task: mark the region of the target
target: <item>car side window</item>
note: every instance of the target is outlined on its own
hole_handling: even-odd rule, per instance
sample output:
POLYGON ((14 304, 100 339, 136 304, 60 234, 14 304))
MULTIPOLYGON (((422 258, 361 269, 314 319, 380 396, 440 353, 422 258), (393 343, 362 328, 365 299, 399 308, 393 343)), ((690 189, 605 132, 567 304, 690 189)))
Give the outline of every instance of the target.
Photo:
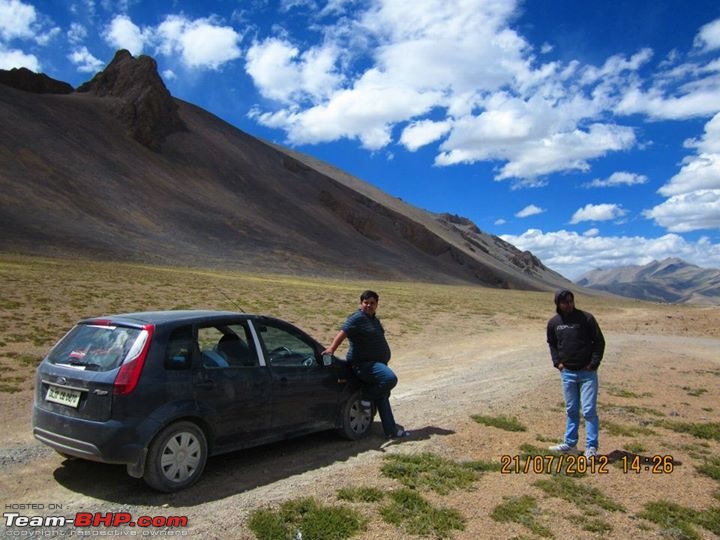
POLYGON ((164 360, 164 365, 166 369, 177 370, 189 369, 191 365, 191 355, 193 340, 192 326, 183 326, 173 330, 170 335, 167 344, 164 360))
POLYGON ((307 342, 299 336, 286 329, 273 326, 267 324, 260 327, 260 335, 264 345, 268 361, 271 366, 282 367, 290 367, 309 368, 318 366, 315 350, 312 344, 307 342))
POLYGON ((254 367, 258 366, 258 356, 248 328, 244 323, 234 323, 202 327, 198 327, 198 342, 203 366, 210 368, 225 368, 254 367))

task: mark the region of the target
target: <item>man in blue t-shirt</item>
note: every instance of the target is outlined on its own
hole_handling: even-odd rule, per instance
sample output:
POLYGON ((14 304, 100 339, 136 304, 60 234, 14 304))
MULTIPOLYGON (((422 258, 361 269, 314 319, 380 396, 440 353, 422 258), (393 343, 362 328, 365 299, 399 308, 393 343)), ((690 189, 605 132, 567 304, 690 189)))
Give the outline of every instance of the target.
POLYGON ((350 344, 346 358, 358 378, 366 384, 365 389, 366 399, 360 402, 367 411, 371 411, 372 401, 376 404, 386 438, 391 439, 405 437, 410 434, 403 427, 396 424, 389 401, 390 392, 397 385, 397 377, 387 365, 391 356, 390 348, 385 338, 384 329, 376 315, 379 299, 378 293, 367 289, 360 295, 360 309, 349 316, 330 345, 322 354, 334 354, 341 343, 347 338, 350 344))

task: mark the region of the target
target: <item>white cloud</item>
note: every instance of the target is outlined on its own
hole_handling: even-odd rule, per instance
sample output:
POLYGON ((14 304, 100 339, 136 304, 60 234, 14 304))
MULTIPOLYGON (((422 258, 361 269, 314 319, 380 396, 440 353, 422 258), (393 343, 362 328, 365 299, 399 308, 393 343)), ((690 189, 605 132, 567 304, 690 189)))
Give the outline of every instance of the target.
POLYGON ((10 70, 11 69, 24 67, 32 71, 37 72, 41 72, 41 65, 37 57, 31 54, 26 54, 18 49, 4 49, 0 44, 0 69, 10 70))
MULTIPOLYGON (((509 159, 508 163, 502 167, 496 179, 501 180, 513 178, 520 179, 532 179, 555 172, 575 170, 586 171, 590 169, 588 160, 602 156, 611 151, 616 151, 630 148, 636 142, 633 128, 602 124, 592 124, 588 130, 576 129, 572 131, 554 133, 538 139, 531 139, 519 144, 508 146, 504 154, 498 154, 493 157, 509 159)), ((454 150, 449 153, 440 155, 438 161, 442 164, 457 162, 470 162, 477 161, 477 155, 485 152, 479 148, 474 151, 469 150, 464 153, 454 150)))
POLYGON ((720 153, 714 153, 712 154, 700 154, 686 158, 682 167, 679 173, 672 177, 670 181, 658 190, 661 195, 668 196, 673 196, 682 194, 686 194, 695 190, 706 189, 720 189, 720 153))
POLYGON ((608 178, 604 179, 596 178, 587 184, 588 187, 612 187, 626 185, 628 186, 633 185, 644 184, 648 182, 647 176, 623 171, 612 173, 608 178))
MULTIPOLYGON (((248 51, 245 68, 262 94, 278 103, 257 105, 250 115, 264 126, 285 130, 289 144, 329 142, 342 138, 359 139, 367 149, 376 150, 393 142, 394 127, 405 124, 397 140, 410 152, 435 142, 440 147, 434 165, 443 166, 498 160, 496 180, 514 179, 517 185, 545 185, 542 177, 561 171, 588 171, 593 160, 637 145, 635 130, 612 119, 611 114, 643 112, 655 118, 672 115, 683 118, 706 114, 720 101, 720 89, 714 81, 711 64, 686 66, 693 74, 694 86, 660 83, 647 88, 639 73, 648 68, 654 52, 646 48, 629 55, 614 55, 598 66, 583 66, 578 61, 540 63, 534 49, 512 28, 519 6, 513 1, 479 0, 418 0, 410 11, 402 0, 378 0, 365 9, 341 18, 334 26, 322 26, 326 40, 321 49, 332 51, 318 66, 316 76, 328 81, 318 87, 330 90, 322 93, 309 89, 303 75, 307 58, 317 47, 305 48, 287 34, 255 43, 248 51), (394 110, 382 103, 385 96, 394 110)), ((545 43, 539 53, 548 53, 552 48, 545 43)), ((671 70, 660 75, 671 77, 671 70)))
POLYGON ((524 218, 540 214, 545 212, 545 210, 535 205, 532 204, 527 206, 523 209, 514 215, 519 218, 524 218))
MULTIPOLYGON (((325 34, 335 40, 325 46, 359 55, 368 54, 360 60, 369 60, 371 65, 361 73, 348 72, 335 92, 315 99, 311 104, 303 103, 283 85, 288 80, 297 87, 297 74, 288 68, 291 60, 303 58, 298 46, 283 40, 283 47, 276 51, 276 63, 280 68, 274 81, 266 70, 257 71, 258 51, 252 48, 248 70, 265 96, 272 96, 285 105, 273 111, 254 111, 254 117, 267 125, 285 129, 291 142, 301 143, 326 141, 344 137, 360 139, 367 148, 376 149, 391 142, 389 134, 393 124, 410 121, 438 106, 467 113, 476 106, 479 92, 484 89, 496 90, 517 80, 526 80, 532 77, 523 60, 524 51, 528 48, 524 40, 505 24, 516 8, 513 3, 482 0, 454 1, 422 0, 413 4, 413 10, 407 10, 407 3, 397 0, 387 0, 373 4, 350 23, 345 19, 335 30, 327 29, 325 34), (323 124, 336 123, 342 124, 331 129, 316 126, 308 120, 319 118, 323 124), (351 115, 335 116, 334 112, 348 112, 349 104, 353 107, 351 115), (370 49, 359 47, 361 43, 374 45, 370 49), (354 47, 345 47, 352 39, 354 47)), ((411 125, 402 142, 414 150, 446 128, 443 124, 418 124, 411 125)))
POLYGON ((577 210, 572 217, 570 223, 575 224, 585 221, 606 221, 616 219, 625 215, 626 211, 619 205, 613 204, 589 204, 577 210))
POLYGON ((287 130, 289 141, 294 144, 324 142, 345 138, 358 139, 365 148, 372 150, 379 150, 391 142, 390 132, 393 124, 403 119, 413 117, 426 112, 436 100, 436 96, 428 93, 419 93, 411 87, 385 86, 383 77, 375 71, 368 71, 352 90, 338 90, 329 101, 300 112, 285 108, 275 113, 263 113, 256 110, 251 113, 259 122, 270 127, 281 127, 287 130))
POLYGON ((694 46, 704 52, 712 51, 720 48, 720 19, 715 19, 715 20, 703 26, 700 30, 694 41, 694 46))
POLYGON ((497 219, 494 223, 494 225, 498 225, 497 226, 506 224, 507 223, 505 219, 501 218, 499 219, 497 219))
POLYGON ((589 65, 583 72, 581 82, 583 85, 593 84, 602 79, 609 77, 615 78, 620 74, 627 71, 633 72, 638 70, 652 58, 653 54, 651 49, 645 48, 640 51, 628 59, 619 54, 608 58, 602 67, 598 68, 589 65))
POLYGON ((5 41, 9 41, 18 38, 33 38, 35 33, 31 26, 36 22, 37 16, 35 9, 32 5, 26 4, 17 0, 0 0, 0 38, 5 41))
POLYGON ((677 120, 712 115, 717 111, 720 100, 720 84, 716 84, 710 87, 703 88, 677 96, 668 96, 658 89, 652 89, 646 92, 638 88, 629 90, 623 97, 615 110, 620 114, 645 114, 656 120, 677 120))
POLYGON ((149 38, 148 33, 143 31, 136 25, 132 21, 127 15, 117 15, 111 22, 106 29, 104 37, 108 44, 118 49, 126 49, 134 56, 142 54, 146 42, 149 38))
POLYGON ((674 195, 661 204, 643 212, 646 217, 654 220, 656 224, 666 228, 669 232, 687 232, 705 229, 720 229, 720 189, 702 189, 687 193, 674 195))
POLYGON ((40 32, 35 35, 33 39, 38 45, 43 46, 47 46, 56 36, 60 35, 62 31, 59 27, 53 27, 48 30, 44 32, 40 32))
POLYGON ((112 21, 106 30, 104 37, 107 43, 116 48, 125 48, 135 55, 142 54, 146 48, 154 47, 156 53, 174 58, 178 54, 183 66, 192 69, 209 69, 216 70, 226 63, 241 57, 239 43, 242 38, 232 27, 222 25, 205 18, 191 20, 183 16, 169 15, 156 27, 139 28, 127 15, 118 15, 112 21))
POLYGON ((696 149, 697 153, 684 158, 681 170, 657 191, 668 199, 664 202, 643 212, 644 216, 672 232, 686 232, 705 229, 720 229, 720 112, 706 124, 703 136, 699 140, 693 139, 686 141, 686 147, 696 149))
POLYGON ((206 68, 217 70, 224 64, 241 56, 241 52, 238 46, 241 36, 230 27, 214 25, 208 21, 201 19, 187 23, 179 40, 179 47, 182 52, 182 57, 185 65, 191 68, 206 68))
POLYGON ((583 236, 588 237, 594 237, 598 236, 600 232, 599 229, 595 228, 590 228, 592 229, 589 229, 583 233, 583 236))
POLYGON ((452 123, 448 121, 443 121, 439 122, 430 120, 421 120, 423 121, 413 122, 403 130, 400 139, 400 143, 410 151, 414 151, 443 137, 452 127, 452 123))
POLYGON ((79 44, 84 41, 88 34, 87 29, 82 25, 78 23, 74 22, 70 24, 70 28, 67 33, 68 39, 71 44, 79 44))
POLYGON ((95 73, 99 71, 104 67, 105 63, 91 54, 87 47, 84 46, 77 49, 70 54, 68 58, 72 63, 76 65, 79 72, 90 73, 95 73))
POLYGON ((720 244, 713 244, 706 238, 702 238, 695 242, 690 242, 675 234, 669 234, 656 238, 617 236, 610 237, 588 236, 564 230, 546 233, 537 229, 530 229, 520 235, 502 235, 501 238, 522 250, 528 250, 541 259, 544 264, 570 278, 575 279, 584 273, 595 268, 647 264, 653 260, 660 260, 670 257, 679 257, 689 262, 705 267, 720 267, 720 244))
POLYGON ((260 44, 253 44, 248 51, 246 57, 245 69, 253 79, 261 94, 268 98, 286 102, 297 90, 300 85, 298 69, 292 65, 292 61, 300 52, 297 48, 282 40, 276 39, 268 39, 260 44))
POLYGON ((698 140, 692 139, 685 142, 686 147, 697 149, 697 154, 685 157, 681 170, 674 176, 658 192, 666 197, 689 193, 695 190, 708 189, 720 189, 720 113, 717 113, 706 125, 703 137, 698 140))
POLYGON ((265 97, 287 103, 297 99, 302 100, 305 96, 317 100, 322 100, 330 96, 339 86, 341 79, 338 75, 335 68, 339 52, 332 46, 312 48, 301 55, 298 49, 287 41, 271 38, 252 45, 246 54, 246 70, 265 97))

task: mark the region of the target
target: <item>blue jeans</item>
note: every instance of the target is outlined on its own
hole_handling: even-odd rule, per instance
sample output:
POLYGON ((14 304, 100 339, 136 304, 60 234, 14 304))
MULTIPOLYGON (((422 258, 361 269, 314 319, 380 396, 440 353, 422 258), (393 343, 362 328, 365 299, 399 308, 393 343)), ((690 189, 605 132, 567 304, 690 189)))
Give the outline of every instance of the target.
POLYGON ((598 378, 597 371, 575 371, 564 369, 560 372, 567 414, 566 430, 564 442, 574 448, 578 442, 578 435, 580 420, 580 412, 581 408, 585 420, 586 438, 586 448, 592 447, 598 449, 599 420, 597 412, 598 378))
POLYGON ((380 417, 385 437, 394 436, 397 430, 395 421, 389 400, 390 392, 396 385, 398 381, 397 377, 391 369, 386 365, 380 362, 366 362, 353 364, 353 369, 360 380, 365 383, 363 389, 366 398, 375 403, 380 417))

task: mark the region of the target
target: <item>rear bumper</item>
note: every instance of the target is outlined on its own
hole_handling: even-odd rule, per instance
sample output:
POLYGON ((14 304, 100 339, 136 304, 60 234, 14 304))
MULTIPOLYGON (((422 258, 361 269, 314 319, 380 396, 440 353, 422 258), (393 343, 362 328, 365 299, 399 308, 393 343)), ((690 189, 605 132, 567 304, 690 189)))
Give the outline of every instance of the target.
POLYGON ((103 461, 102 454, 98 447, 91 443, 67 437, 36 427, 33 430, 33 435, 41 442, 51 447, 61 453, 77 457, 94 461, 103 461))
POLYGON ((130 425, 113 420, 98 422, 64 416, 33 406, 33 434, 36 439, 61 453, 93 461, 115 464, 136 464, 145 455, 143 443, 137 429, 130 425))

